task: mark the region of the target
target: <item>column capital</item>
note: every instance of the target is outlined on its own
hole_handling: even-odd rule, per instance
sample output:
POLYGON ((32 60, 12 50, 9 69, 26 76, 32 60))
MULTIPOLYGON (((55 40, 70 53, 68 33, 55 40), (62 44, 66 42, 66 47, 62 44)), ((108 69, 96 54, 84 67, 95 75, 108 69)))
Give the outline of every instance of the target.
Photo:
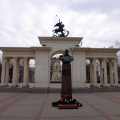
POLYGON ((7 58, 3 56, 2 59, 3 60, 5 61, 6 59, 7 58))
POLYGON ((92 58, 87 58, 90 60, 92 60, 92 58))
POLYGON ((108 58, 103 58, 104 63, 107 59, 108 58))
POLYGON ((28 60, 29 63, 30 59, 29 56, 27 60, 28 60))
POLYGON ((92 62, 94 60, 91 58, 89 58, 89 61, 92 62))
POLYGON ((11 59, 8 57, 6 57, 6 60, 9 61, 11 59))
POLYGON ((110 63, 113 59, 114 58, 108 58, 108 60, 110 63))
POLYGON ((17 57, 17 59, 19 62, 21 58, 19 57, 17 57))
POLYGON ((93 58, 93 61, 96 61, 97 59, 98 58, 93 58))
POLYGON ((103 61, 103 58, 101 58, 97 59, 101 62, 103 61))
POLYGON ((29 57, 24 57, 23 60, 25 61, 26 59, 28 63, 30 59, 29 57))
POLYGON ((17 60, 17 57, 13 57, 14 60, 17 60))
POLYGON ((27 57, 23 57, 24 60, 27 60, 29 58, 27 57))
POLYGON ((118 59, 116 58, 114 58, 114 60, 116 63, 118 59))
POLYGON ((21 61, 20 60, 20 58, 17 58, 17 62, 21 61))

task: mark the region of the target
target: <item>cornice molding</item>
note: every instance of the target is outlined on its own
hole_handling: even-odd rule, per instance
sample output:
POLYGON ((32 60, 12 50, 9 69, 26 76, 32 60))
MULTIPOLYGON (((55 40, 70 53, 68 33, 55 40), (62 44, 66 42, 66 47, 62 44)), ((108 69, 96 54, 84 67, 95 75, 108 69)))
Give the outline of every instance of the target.
POLYGON ((51 47, 0 47, 0 50, 4 52, 5 51, 33 51, 37 50, 46 51, 44 50, 49 51, 51 50, 51 47))
POLYGON ((38 38, 40 42, 40 44, 49 43, 49 42, 53 42, 58 41, 56 42, 60 41, 58 42, 64 42, 62 41, 66 42, 67 41, 72 42, 76 42, 80 43, 83 38, 84 37, 38 37, 38 38))
POLYGON ((120 49, 120 48, 90 48, 90 50, 88 51, 93 52, 91 51, 98 52, 118 52, 120 49))
POLYGON ((120 48, 86 48, 82 47, 84 48, 80 47, 71 47, 70 50, 74 52, 75 51, 80 51, 93 52, 115 52, 115 53, 119 51, 120 51, 120 48))
POLYGON ((31 47, 31 49, 32 49, 36 51, 36 50, 45 51, 50 51, 51 49, 51 47, 31 47))
POLYGON ((70 51, 74 52, 75 51, 76 52, 85 51, 85 52, 91 48, 87 47, 83 47, 85 48, 79 47, 70 47, 70 51))
POLYGON ((32 51, 31 47, 0 47, 0 50, 3 51, 32 51))

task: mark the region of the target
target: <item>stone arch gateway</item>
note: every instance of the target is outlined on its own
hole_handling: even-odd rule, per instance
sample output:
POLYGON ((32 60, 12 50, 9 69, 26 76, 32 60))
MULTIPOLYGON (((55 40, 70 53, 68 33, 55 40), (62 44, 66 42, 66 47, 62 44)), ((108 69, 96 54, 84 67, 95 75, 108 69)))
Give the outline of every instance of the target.
POLYGON ((83 38, 81 37, 38 37, 39 40, 42 47, 0 47, 0 49, 3 53, 2 58, 2 68, 1 81, 0 86, 2 86, 9 85, 5 82, 8 78, 8 73, 6 70, 8 66, 6 66, 7 61, 11 59, 14 59, 13 79, 11 84, 14 86, 19 86, 18 79, 18 62, 21 57, 24 61, 24 76, 22 86, 29 86, 28 79, 29 79, 28 74, 28 63, 30 59, 35 59, 35 70, 34 83, 32 83, 35 88, 44 88, 48 89, 51 88, 50 77, 50 60, 53 55, 59 53, 63 53, 64 49, 69 49, 69 54, 74 57, 74 61, 71 63, 72 81, 72 88, 86 88, 86 59, 89 59, 90 63, 90 85, 93 86, 97 86, 96 67, 96 60, 99 60, 100 64, 100 72, 101 70, 100 77, 100 82, 101 86, 108 86, 107 75, 106 61, 109 61, 110 73, 110 85, 113 86, 118 86, 117 62, 117 58, 116 54, 120 49, 114 48, 97 48, 83 47, 79 47, 79 45, 83 38), (114 64, 114 72, 113 74, 112 68, 112 64, 114 64), (102 70, 102 66, 104 70, 103 72, 102 70), (115 80, 114 82, 113 77, 113 75, 115 80))

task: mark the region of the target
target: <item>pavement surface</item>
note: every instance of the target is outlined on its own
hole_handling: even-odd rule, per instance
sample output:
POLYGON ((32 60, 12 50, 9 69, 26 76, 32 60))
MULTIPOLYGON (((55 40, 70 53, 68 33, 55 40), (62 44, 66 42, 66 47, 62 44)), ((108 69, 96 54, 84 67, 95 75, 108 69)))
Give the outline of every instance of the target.
POLYGON ((83 107, 79 107, 79 109, 59 109, 56 107, 52 107, 51 102, 53 102, 59 100, 60 96, 60 93, 48 93, 44 94, 38 93, 40 94, 30 93, 5 93, 1 92, 0 95, 0 120, 120 120, 120 92, 103 92, 83 93, 73 93, 73 98, 74 98, 80 101, 83 105, 83 107))

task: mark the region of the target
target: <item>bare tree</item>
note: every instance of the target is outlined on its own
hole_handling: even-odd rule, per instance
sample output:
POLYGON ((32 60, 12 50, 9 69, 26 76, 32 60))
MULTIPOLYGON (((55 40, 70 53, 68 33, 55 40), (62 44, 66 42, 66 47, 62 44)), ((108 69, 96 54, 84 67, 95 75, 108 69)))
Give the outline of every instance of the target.
MULTIPOLYGON (((118 63, 117 62, 118 69, 118 81, 120 84, 120 50, 118 53, 117 51, 118 63)), ((112 46, 111 44, 112 48, 120 48, 120 41, 118 40, 114 41, 114 43, 112 46)), ((111 47, 110 46, 110 48, 111 48, 111 47)))

